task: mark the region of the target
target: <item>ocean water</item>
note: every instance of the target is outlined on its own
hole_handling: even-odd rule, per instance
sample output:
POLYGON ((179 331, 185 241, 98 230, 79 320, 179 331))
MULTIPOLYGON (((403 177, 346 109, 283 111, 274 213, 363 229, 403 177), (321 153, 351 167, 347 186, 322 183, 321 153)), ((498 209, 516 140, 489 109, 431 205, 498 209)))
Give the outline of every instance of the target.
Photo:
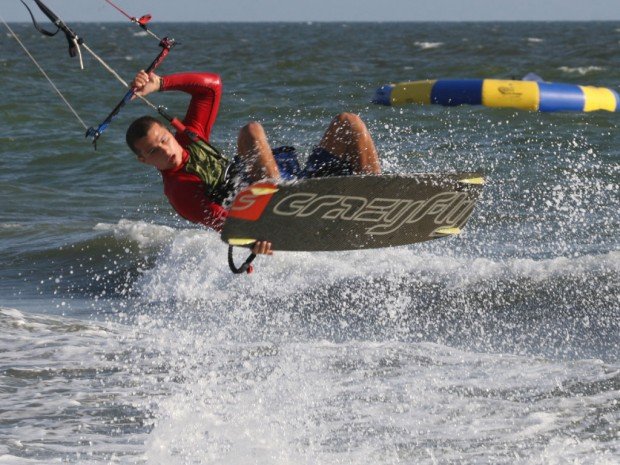
MULTIPOLYGON (((532 71, 550 81, 617 87, 620 80, 620 23, 519 23, 283 24, 152 24, 153 31, 180 41, 161 67, 161 73, 204 69, 222 74, 224 95, 212 142, 233 154, 238 128, 250 120, 262 121, 273 144, 293 144, 306 156, 334 114, 348 110, 362 115, 375 139, 385 173, 484 171, 488 180, 478 205, 461 236, 395 249, 331 253, 281 253, 257 259, 254 275, 233 276, 226 265, 226 247, 216 235, 177 218, 163 196, 159 174, 137 163, 124 145, 124 130, 133 117, 152 112, 138 101, 125 108, 93 151, 80 125, 6 30, 0 37, 0 202, 0 464, 613 464, 620 463, 620 309, 619 120, 616 113, 535 113, 479 107, 379 107, 369 103, 375 89, 385 83, 430 78, 519 78, 532 71)), ((44 38, 27 23, 11 26, 89 126, 101 122, 125 91, 94 59, 85 54, 85 71, 67 54, 64 37, 44 38)), ((128 80, 158 54, 157 42, 129 24, 71 24, 97 53, 128 80)), ((153 94, 152 100, 182 117, 188 99, 180 93, 153 94)))

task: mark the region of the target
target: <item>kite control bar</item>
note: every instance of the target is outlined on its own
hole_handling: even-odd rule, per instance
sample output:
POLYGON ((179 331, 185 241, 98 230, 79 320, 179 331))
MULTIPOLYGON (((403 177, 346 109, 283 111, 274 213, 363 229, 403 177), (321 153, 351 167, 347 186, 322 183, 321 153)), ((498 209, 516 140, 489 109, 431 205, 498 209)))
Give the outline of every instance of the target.
MULTIPOLYGON (((115 107, 101 124, 97 128, 91 127, 87 130, 85 136, 94 138, 92 142, 96 149, 97 140, 118 114, 122 108, 124 106, 132 99, 137 89, 132 88, 125 94, 121 100, 115 107)), ((163 48, 157 56, 145 71, 147 74, 153 72, 161 63, 166 57, 171 49, 175 44, 174 39, 170 39, 166 37, 160 41, 159 46, 163 48)))

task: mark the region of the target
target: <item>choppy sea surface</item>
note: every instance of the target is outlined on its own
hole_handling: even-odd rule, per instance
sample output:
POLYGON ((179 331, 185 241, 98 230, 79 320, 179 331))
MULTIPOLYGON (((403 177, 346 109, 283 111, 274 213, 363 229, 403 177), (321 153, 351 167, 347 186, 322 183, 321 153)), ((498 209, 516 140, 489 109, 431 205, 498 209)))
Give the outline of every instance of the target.
MULTIPOLYGON (((226 265, 226 247, 216 235, 177 218, 163 197, 159 174, 137 163, 124 146, 124 130, 132 118, 152 111, 137 101, 124 110, 92 150, 80 125, 6 30, 0 35, 0 367, 0 464, 587 464, 620 463, 620 383, 619 116, 614 113, 536 113, 480 107, 407 106, 394 109, 370 104, 375 89, 389 82, 434 78, 519 78, 532 71, 551 81, 620 88, 620 23, 446 23, 152 24, 153 31, 181 41, 161 66, 162 73, 202 69, 222 74, 224 94, 212 141, 231 154, 239 127, 252 118, 263 123, 273 144, 293 144, 306 156, 334 114, 345 110, 360 113, 375 138, 385 173, 483 171, 489 179, 477 208, 461 236, 402 248, 338 253, 282 253, 257 259, 254 275, 233 276, 226 265)), ((96 61, 86 54, 84 71, 67 55, 64 37, 44 38, 26 23, 11 26, 89 126, 103 120, 125 91, 96 61)), ((128 80, 158 54, 157 42, 129 24, 71 24, 100 56, 128 80)), ((180 93, 153 94, 152 100, 182 117, 188 99, 180 93)))

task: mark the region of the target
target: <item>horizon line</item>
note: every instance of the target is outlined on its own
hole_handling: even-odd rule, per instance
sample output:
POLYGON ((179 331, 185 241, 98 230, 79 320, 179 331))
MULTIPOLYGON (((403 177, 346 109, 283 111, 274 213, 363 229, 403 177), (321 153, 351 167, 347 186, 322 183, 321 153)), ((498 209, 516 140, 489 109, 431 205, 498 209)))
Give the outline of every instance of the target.
MULTIPOLYGON (((562 22, 581 23, 604 22, 609 23, 616 22, 620 22, 620 19, 481 19, 475 20, 471 19, 463 20, 439 19, 417 20, 392 20, 388 19, 382 20, 340 20, 336 19, 332 20, 267 20, 206 20, 202 21, 192 20, 171 20, 157 21, 157 24, 174 23, 193 23, 197 24, 212 23, 260 24, 289 23, 305 24, 312 23, 399 23, 403 24, 408 23, 488 23, 492 22, 497 23, 520 23, 524 22, 543 23, 558 23, 562 22)), ((67 19, 67 21, 85 23, 127 24, 130 21, 116 20, 99 20, 67 19)), ((7 22, 15 24, 32 24, 32 21, 26 20, 7 20, 7 22)))

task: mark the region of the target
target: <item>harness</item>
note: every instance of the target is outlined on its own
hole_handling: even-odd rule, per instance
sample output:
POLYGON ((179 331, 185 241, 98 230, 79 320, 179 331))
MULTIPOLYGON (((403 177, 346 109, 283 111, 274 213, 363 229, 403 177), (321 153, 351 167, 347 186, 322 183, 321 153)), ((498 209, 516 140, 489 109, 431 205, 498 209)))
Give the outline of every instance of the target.
POLYGON ((186 171, 195 175, 200 178, 205 187, 205 194, 218 204, 222 204, 228 199, 235 188, 234 176, 232 176, 232 172, 233 164, 221 154, 219 150, 203 140, 198 139, 190 143, 186 148, 189 154, 189 159, 185 167, 186 171))

